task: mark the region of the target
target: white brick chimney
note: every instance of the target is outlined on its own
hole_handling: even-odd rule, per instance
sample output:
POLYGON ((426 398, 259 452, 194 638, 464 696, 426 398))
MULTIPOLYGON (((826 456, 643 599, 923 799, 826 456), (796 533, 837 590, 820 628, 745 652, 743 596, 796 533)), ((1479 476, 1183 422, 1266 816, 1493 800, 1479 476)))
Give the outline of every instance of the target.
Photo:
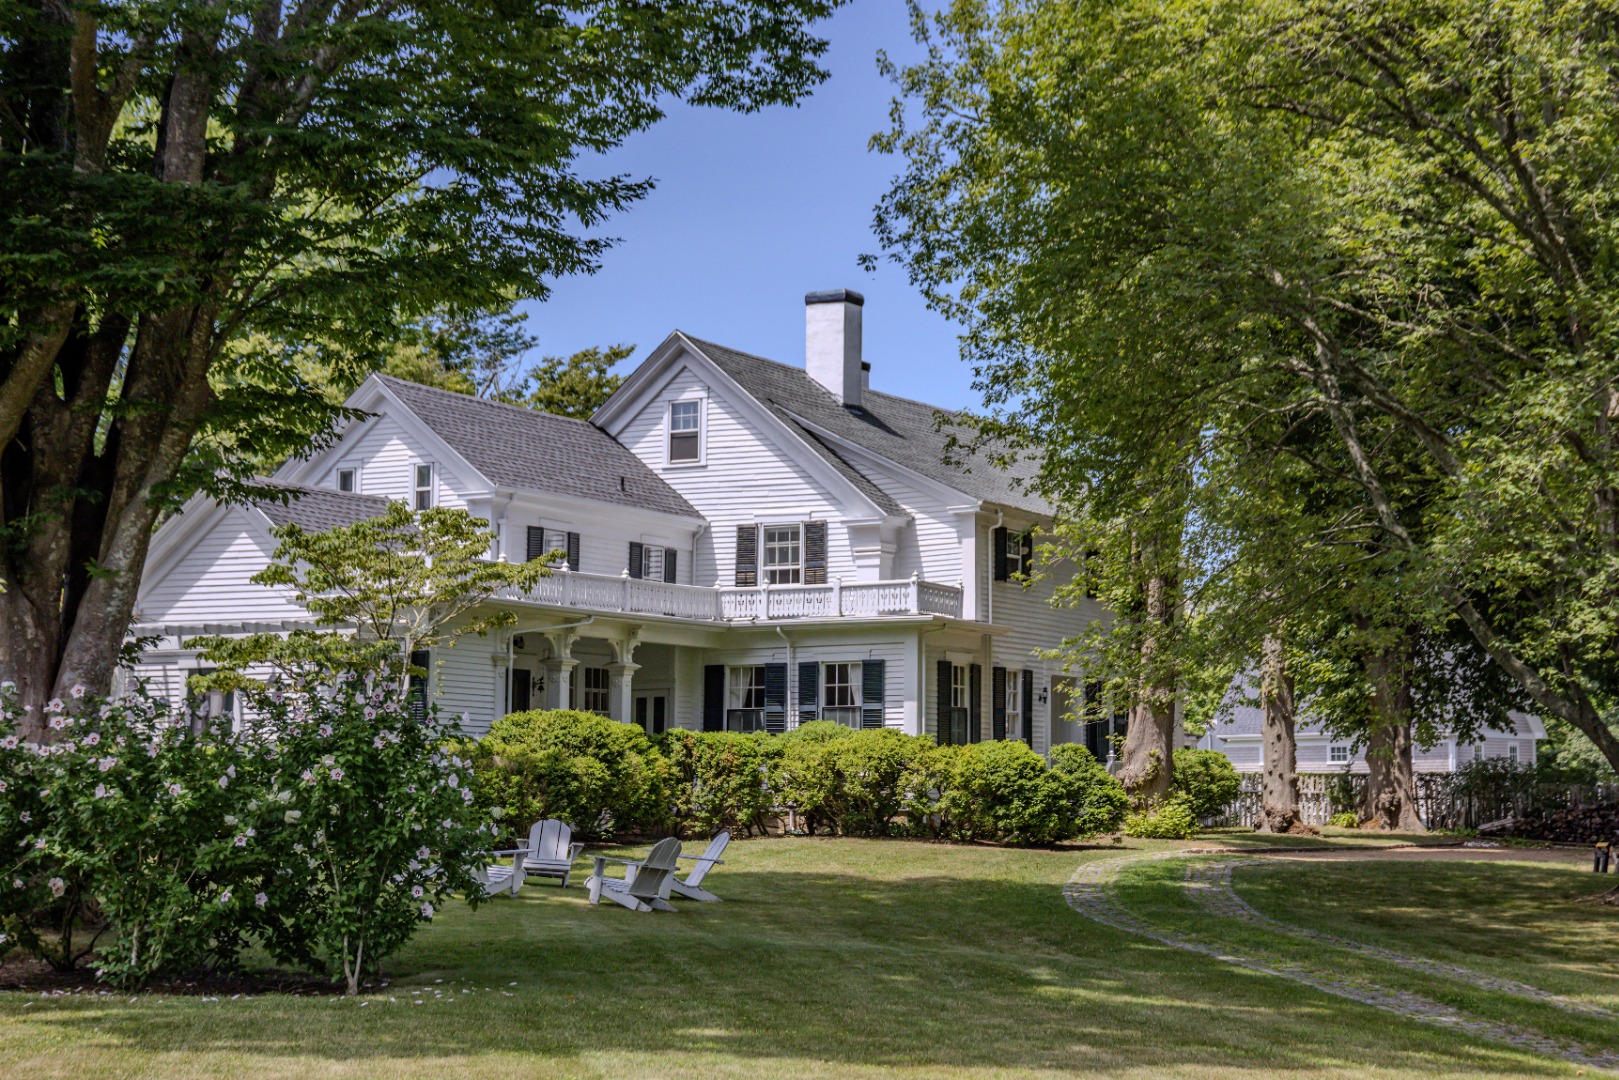
POLYGON ((862 361, 862 321, 863 295, 850 290, 839 289, 808 293, 805 298, 806 310, 806 369, 811 378, 824 387, 845 407, 859 407, 868 368, 862 361))

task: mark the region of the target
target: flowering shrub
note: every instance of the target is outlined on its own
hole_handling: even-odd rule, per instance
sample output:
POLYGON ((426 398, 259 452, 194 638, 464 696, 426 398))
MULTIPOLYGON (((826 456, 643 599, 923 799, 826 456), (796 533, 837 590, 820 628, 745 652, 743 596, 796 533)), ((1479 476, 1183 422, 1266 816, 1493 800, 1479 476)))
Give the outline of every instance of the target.
POLYGON ((155 975, 232 965, 248 941, 260 938, 277 958, 322 968, 356 989, 361 971, 398 948, 453 890, 477 897, 469 872, 490 840, 472 803, 468 764, 440 749, 456 728, 410 715, 396 683, 383 672, 370 682, 348 672, 335 678, 316 675, 294 688, 243 688, 261 717, 242 731, 201 723, 140 692, 112 702, 83 698, 49 704, 46 726, 55 741, 40 745, 20 742, 14 695, 0 688, 0 838, 7 861, 0 887, 0 933, 59 967, 69 967, 91 952, 100 978, 118 985, 137 984, 155 975))
POLYGON ((349 993, 357 992, 361 976, 403 945, 421 922, 431 919, 450 893, 460 892, 475 904, 482 894, 472 875, 493 838, 483 812, 474 805, 472 764, 445 747, 459 739, 459 725, 433 715, 413 716, 396 677, 385 669, 368 678, 344 671, 331 686, 316 672, 289 686, 247 688, 248 697, 260 717, 255 723, 271 746, 271 763, 253 808, 265 823, 260 832, 273 854, 272 869, 252 895, 232 898, 261 912, 265 944, 279 960, 313 966, 345 981, 349 993))

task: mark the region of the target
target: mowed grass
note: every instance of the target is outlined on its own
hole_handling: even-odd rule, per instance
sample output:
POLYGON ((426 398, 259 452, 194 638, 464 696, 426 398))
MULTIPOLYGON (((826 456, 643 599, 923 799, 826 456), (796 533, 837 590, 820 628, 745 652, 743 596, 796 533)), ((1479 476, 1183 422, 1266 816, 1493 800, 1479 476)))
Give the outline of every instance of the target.
POLYGON ((1115 855, 1120 849, 1028 851, 881 841, 776 839, 734 843, 709 882, 727 903, 682 903, 677 914, 638 915, 613 905, 588 906, 582 888, 539 884, 474 912, 452 905, 387 966, 390 984, 357 1000, 275 997, 211 1002, 171 996, 50 998, 0 993, 0 1076, 53 1077, 597 1077, 1065 1076, 1194 1077, 1572 1076, 1568 1066, 1415 1023, 1097 925, 1067 908, 1060 887, 1083 860, 1115 855))
POLYGON ((1250 866, 1237 869, 1234 880, 1238 894, 1263 913, 1281 921, 1426 958, 1453 963, 1619 1011, 1619 907, 1575 902, 1619 882, 1619 876, 1598 877, 1582 867, 1522 862, 1400 863, 1355 864, 1326 862, 1291 866, 1250 866))

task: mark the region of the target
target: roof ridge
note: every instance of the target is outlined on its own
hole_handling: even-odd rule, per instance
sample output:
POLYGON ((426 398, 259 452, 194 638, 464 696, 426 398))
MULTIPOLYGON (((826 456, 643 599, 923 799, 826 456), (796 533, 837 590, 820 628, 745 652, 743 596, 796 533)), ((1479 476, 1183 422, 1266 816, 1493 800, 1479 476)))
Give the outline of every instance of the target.
POLYGON ((567 416, 525 406, 492 400, 475 395, 415 382, 378 371, 374 376, 385 382, 402 385, 415 390, 443 395, 446 400, 455 400, 459 403, 475 404, 497 409, 511 410, 532 418, 543 418, 596 427, 591 421, 567 416))

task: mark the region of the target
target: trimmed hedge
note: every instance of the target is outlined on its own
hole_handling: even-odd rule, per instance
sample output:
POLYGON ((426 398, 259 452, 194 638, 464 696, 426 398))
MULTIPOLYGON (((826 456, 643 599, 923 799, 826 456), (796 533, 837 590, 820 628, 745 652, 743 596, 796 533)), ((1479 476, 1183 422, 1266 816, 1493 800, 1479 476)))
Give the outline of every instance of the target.
POLYGON ((1195 818, 1200 819, 1219 817, 1238 799, 1241 789, 1241 778, 1228 758, 1218 751, 1182 748, 1173 752, 1172 791, 1185 797, 1195 818))
POLYGON ((1002 741, 950 747, 888 729, 852 730, 830 722, 810 722, 785 735, 672 731, 648 741, 638 728, 591 714, 560 712, 517 714, 498 722, 474 751, 480 803, 504 809, 507 822, 519 831, 540 816, 563 817, 584 835, 660 830, 707 835, 724 828, 740 833, 760 832, 789 805, 804 831, 863 837, 915 835, 1042 845, 1118 828, 1128 803, 1122 788, 1082 746, 1056 747, 1049 763, 1020 741, 1002 741))

